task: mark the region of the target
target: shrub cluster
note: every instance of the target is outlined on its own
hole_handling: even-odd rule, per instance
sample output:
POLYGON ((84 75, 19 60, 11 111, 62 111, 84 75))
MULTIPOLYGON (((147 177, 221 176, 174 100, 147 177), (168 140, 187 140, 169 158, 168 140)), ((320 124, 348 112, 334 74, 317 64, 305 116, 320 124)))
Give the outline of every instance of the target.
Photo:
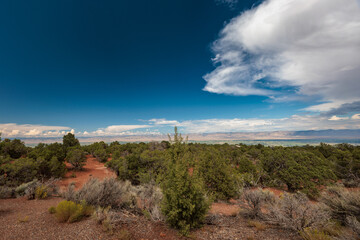
POLYGON ((94 210, 92 206, 88 205, 84 201, 79 204, 75 203, 76 202, 68 201, 64 200, 59 203, 56 208, 50 208, 49 211, 50 213, 54 213, 56 218, 60 222, 68 222, 70 223, 79 221, 85 217, 90 216, 93 212, 94 210))
POLYGON ((128 182, 123 182, 119 181, 114 178, 106 178, 102 181, 95 178, 92 178, 87 181, 82 188, 77 191, 74 190, 74 186, 70 184, 67 191, 63 195, 66 199, 71 201, 78 202, 84 201, 89 204, 95 206, 107 207, 110 206, 113 208, 118 208, 123 206, 127 204, 132 201, 131 188, 131 184, 128 182))
POLYGON ((285 193, 281 198, 276 200, 269 208, 268 211, 264 216, 265 220, 270 223, 279 225, 284 228, 290 229, 301 232, 308 228, 313 228, 311 229, 322 227, 329 222, 330 218, 329 210, 321 204, 311 204, 305 194, 301 193, 291 194, 285 193))
POLYGON ((328 191, 323 193, 321 200, 328 206, 331 211, 332 218, 337 220, 344 225, 349 226, 355 232, 360 236, 360 192, 355 192, 346 190, 342 188, 337 187, 333 187, 328 189, 328 191))

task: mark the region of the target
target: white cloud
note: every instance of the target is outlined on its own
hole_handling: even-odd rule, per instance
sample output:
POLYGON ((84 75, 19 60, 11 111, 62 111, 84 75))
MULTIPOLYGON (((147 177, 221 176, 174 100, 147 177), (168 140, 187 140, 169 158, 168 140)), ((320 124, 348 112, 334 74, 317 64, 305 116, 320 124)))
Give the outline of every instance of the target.
MULTIPOLYGON (((150 128, 154 126, 150 125, 112 125, 105 128, 100 128, 94 131, 89 131, 79 132, 75 133, 75 129, 69 127, 57 126, 47 126, 26 124, 20 125, 12 123, 6 124, 0 124, 0 132, 2 137, 21 138, 27 138, 50 137, 61 137, 69 133, 76 134, 77 137, 103 136, 132 135, 137 134, 138 131, 132 132, 130 131, 139 129, 150 128)), ((142 131, 142 133, 147 134, 159 134, 155 131, 142 131)))
POLYGON ((346 120, 350 118, 346 117, 338 117, 335 115, 333 116, 327 120, 333 121, 346 120))
POLYGON ((131 130, 142 128, 152 127, 148 125, 112 125, 107 127, 104 130, 104 132, 109 133, 117 133, 126 131, 131 130))
POLYGON ((314 130, 339 129, 360 129, 360 123, 354 119, 334 117, 329 119, 328 117, 319 115, 294 115, 288 118, 268 119, 240 119, 236 118, 232 119, 214 119, 192 120, 179 122, 178 126, 181 128, 184 133, 204 133, 227 132, 251 132, 274 131, 291 131, 314 130), (335 120, 343 120, 341 121, 333 121, 335 120))
POLYGON ((355 0, 309 0, 305 1, 291 0, 267 0, 255 8, 244 12, 227 24, 221 32, 219 39, 214 42, 213 49, 216 56, 213 60, 217 66, 215 70, 205 75, 206 85, 204 89, 210 92, 245 96, 246 95, 260 95, 267 96, 277 99, 290 99, 295 97, 307 98, 322 102, 306 109, 313 111, 327 111, 346 103, 351 103, 359 100, 360 82, 360 8, 355 0))
POLYGON ((153 119, 147 120, 151 123, 157 125, 170 125, 174 126, 179 125, 179 122, 175 120, 168 120, 161 118, 163 119, 153 119))
POLYGON ((40 125, 24 124, 6 123, 8 124, 0 124, 0 132, 2 133, 2 137, 34 137, 47 136, 51 135, 52 136, 61 136, 68 132, 69 132, 70 128, 69 127, 59 126, 44 126, 40 125))
POLYGON ((360 114, 354 114, 351 118, 351 119, 356 120, 360 120, 360 114))

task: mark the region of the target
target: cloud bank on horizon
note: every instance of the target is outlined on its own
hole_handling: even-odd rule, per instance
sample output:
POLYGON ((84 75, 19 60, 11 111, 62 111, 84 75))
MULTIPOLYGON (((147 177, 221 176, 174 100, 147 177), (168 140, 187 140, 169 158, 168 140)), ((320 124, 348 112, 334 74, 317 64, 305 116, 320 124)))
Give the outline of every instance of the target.
POLYGON ((360 8, 356 0, 310 0, 306 1, 288 0, 267 0, 258 6, 242 13, 230 21, 222 30, 219 38, 213 44, 215 70, 205 75, 206 85, 203 90, 215 93, 243 96, 250 95, 257 95, 266 96, 275 101, 308 100, 317 102, 305 110, 314 111, 327 111, 345 104, 351 104, 360 100, 360 53, 360 8))
POLYGON ((56 138, 61 137, 69 132, 74 134, 78 137, 103 137, 126 136, 157 136, 171 132, 173 127, 177 126, 185 133, 205 133, 228 132, 252 132, 285 131, 318 130, 337 129, 360 129, 360 112, 349 117, 339 117, 335 115, 330 117, 325 115, 294 115, 288 118, 270 119, 240 119, 236 118, 232 119, 214 119, 188 120, 182 121, 162 119, 153 119, 147 120, 148 124, 144 125, 112 125, 105 128, 100 128, 94 131, 89 131, 77 132, 73 129, 69 127, 33 125, 26 124, 22 125, 14 124, 0 124, 0 131, 3 137, 8 137, 13 138, 17 137, 24 138, 56 138))

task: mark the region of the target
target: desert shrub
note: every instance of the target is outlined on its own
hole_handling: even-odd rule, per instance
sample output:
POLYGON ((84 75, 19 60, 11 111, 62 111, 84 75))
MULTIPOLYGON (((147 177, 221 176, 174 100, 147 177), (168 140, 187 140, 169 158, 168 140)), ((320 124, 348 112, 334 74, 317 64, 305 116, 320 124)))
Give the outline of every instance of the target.
POLYGON ((57 179, 52 178, 42 183, 37 180, 36 179, 30 182, 23 184, 16 188, 16 193, 20 196, 26 195, 24 196, 26 196, 28 200, 35 199, 44 199, 58 192, 58 187, 55 183, 59 180, 57 179))
POLYGON ((325 206, 320 203, 315 205, 316 204, 311 204, 305 194, 301 193, 290 194, 286 193, 284 195, 268 208, 268 212, 265 214, 264 218, 270 223, 274 224, 279 225, 284 228, 289 229, 296 231, 302 231, 307 228, 314 228, 321 227, 328 223, 330 219, 330 215, 329 211, 325 206))
POLYGON ((15 190, 16 189, 12 188, 5 186, 0 186, 0 199, 12 198, 15 197, 15 190))
POLYGON ((347 217, 352 216, 360 220, 360 192, 354 192, 348 191, 342 188, 334 187, 327 189, 329 190, 322 195, 321 201, 328 205, 331 210, 332 217, 337 220, 346 225, 347 217))
POLYGON ((253 227, 260 231, 261 231, 265 230, 267 226, 262 223, 259 221, 253 220, 249 220, 247 223, 247 224, 249 227, 253 227))
POLYGON ((333 238, 325 233, 325 232, 317 230, 318 229, 315 229, 307 228, 300 232, 300 236, 305 240, 332 240, 333 238))
POLYGON ((93 217, 98 224, 102 225, 102 227, 104 231, 109 233, 113 233, 113 229, 117 221, 116 214, 114 211, 112 211, 110 207, 103 208, 101 207, 97 207, 93 214, 93 217))
POLYGON ((246 204, 245 208, 242 209, 241 214, 248 218, 254 219, 257 218, 262 218, 262 209, 265 205, 273 203, 275 200, 274 194, 268 191, 265 191, 261 189, 259 189, 253 190, 249 189, 244 191, 243 196, 244 199, 246 204))
POLYGON ((139 198, 142 204, 141 208, 142 208, 144 214, 149 216, 147 217, 151 219, 151 220, 156 221, 160 221, 164 219, 164 217, 161 212, 161 202, 163 198, 163 195, 160 188, 157 186, 153 184, 147 184, 145 185, 141 185, 136 188, 136 194, 139 198))
POLYGON ((86 202, 81 202, 80 204, 74 203, 76 202, 68 201, 64 200, 59 203, 55 209, 55 216, 59 222, 67 222, 71 223, 74 222, 79 221, 84 217, 90 216, 91 215, 93 211, 93 207, 86 204, 86 202))
POLYGON ((360 237, 360 223, 358 219, 356 217, 352 216, 348 216, 346 219, 346 223, 348 227, 349 226, 354 232, 355 233, 360 237))
POLYGON ((49 208, 48 211, 50 214, 55 214, 56 212, 56 208, 53 206, 49 208))
POLYGON ((16 187, 15 191, 18 196, 24 196, 25 194, 26 189, 33 186, 37 186, 39 183, 40 182, 36 179, 33 179, 35 180, 25 183, 22 184, 17 187, 16 187))
POLYGON ((67 161, 77 170, 81 170, 82 168, 86 163, 86 156, 84 152, 82 150, 78 149, 72 149, 71 151, 70 149, 66 156, 67 161))
POLYGON ((113 208, 118 208, 122 206, 127 202, 131 200, 131 196, 129 196, 131 192, 131 184, 128 182, 121 182, 113 178, 107 178, 102 181, 95 178, 90 178, 79 191, 74 191, 74 186, 70 185, 68 191, 64 195, 65 199, 73 201, 78 202, 85 200, 88 204, 95 206, 107 207, 110 206, 113 208))
POLYGON ((48 197, 48 190, 46 186, 45 185, 41 185, 37 187, 36 186, 35 193, 35 198, 38 199, 44 199, 48 197))
POLYGON ((333 218, 339 221, 344 225, 349 227, 356 233, 360 236, 360 192, 356 192, 348 191, 342 188, 337 187, 333 187, 328 189, 328 191, 323 194, 321 200, 330 208, 332 217, 333 218))
POLYGON ((125 229, 120 230, 117 234, 117 239, 120 240, 132 240, 133 238, 132 234, 128 231, 125 229))

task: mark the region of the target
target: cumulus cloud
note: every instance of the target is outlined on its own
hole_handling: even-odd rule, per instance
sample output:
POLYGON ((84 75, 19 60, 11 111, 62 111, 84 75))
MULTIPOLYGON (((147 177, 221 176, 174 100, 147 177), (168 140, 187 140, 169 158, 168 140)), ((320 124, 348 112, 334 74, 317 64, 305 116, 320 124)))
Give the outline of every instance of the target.
POLYGON ((245 96, 250 95, 258 95, 267 96, 274 100, 303 99, 311 99, 318 102, 306 109, 312 111, 328 111, 346 104, 350 104, 360 100, 359 92, 360 88, 360 8, 355 0, 309 0, 305 1, 289 0, 267 0, 258 6, 242 13, 227 24, 221 32, 219 39, 215 41, 213 45, 215 70, 205 75, 206 85, 203 90, 215 93, 245 96))
POLYGON ((30 137, 51 136, 56 136, 56 137, 64 135, 66 133, 71 131, 72 130, 68 127, 60 126, 44 126, 40 125, 24 124, 6 123, 8 124, 0 124, 0 131, 3 137, 30 137))

